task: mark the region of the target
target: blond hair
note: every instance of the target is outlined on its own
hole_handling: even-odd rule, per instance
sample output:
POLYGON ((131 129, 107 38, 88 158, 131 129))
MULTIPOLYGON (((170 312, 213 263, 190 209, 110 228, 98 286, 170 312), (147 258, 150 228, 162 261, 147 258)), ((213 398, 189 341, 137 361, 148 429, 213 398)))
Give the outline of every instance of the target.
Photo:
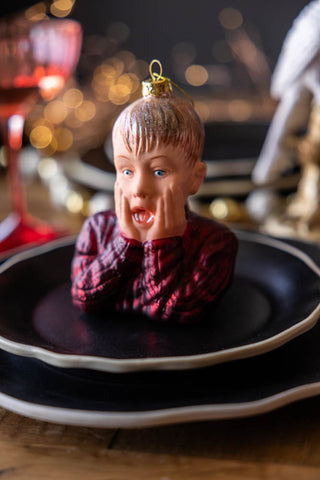
POLYGON ((204 142, 204 128, 202 123, 196 112, 190 102, 181 98, 175 97, 164 97, 147 96, 140 99, 131 104, 121 112, 114 125, 113 132, 119 131, 123 139, 127 149, 136 153, 143 153, 151 151, 156 148, 161 144, 175 146, 184 150, 187 158, 194 162, 202 158, 204 142))

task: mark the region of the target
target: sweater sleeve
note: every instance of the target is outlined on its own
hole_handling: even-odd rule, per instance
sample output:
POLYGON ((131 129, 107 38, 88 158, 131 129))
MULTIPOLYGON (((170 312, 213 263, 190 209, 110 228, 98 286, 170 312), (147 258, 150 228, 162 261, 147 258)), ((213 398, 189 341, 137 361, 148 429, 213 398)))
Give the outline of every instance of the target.
POLYGON ((71 274, 73 303, 85 312, 95 312, 116 302, 124 288, 136 274, 141 267, 143 250, 140 242, 126 238, 123 234, 112 235, 114 226, 110 220, 101 225, 101 216, 100 221, 93 217, 86 221, 77 239, 75 253, 72 263, 71 274))
POLYGON ((237 241, 232 232, 224 227, 220 228, 210 234, 204 232, 196 238, 190 238, 190 231, 186 230, 185 236, 147 242, 144 245, 143 274, 146 313, 153 318, 160 320, 172 320, 181 323, 189 323, 199 321, 210 304, 219 298, 230 282, 233 272, 237 247, 237 241))

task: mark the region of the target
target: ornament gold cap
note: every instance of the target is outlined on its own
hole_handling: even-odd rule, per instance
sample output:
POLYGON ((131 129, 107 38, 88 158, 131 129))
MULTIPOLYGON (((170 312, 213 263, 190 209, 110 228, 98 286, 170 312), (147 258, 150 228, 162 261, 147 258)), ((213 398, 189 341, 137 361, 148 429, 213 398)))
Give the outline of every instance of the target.
POLYGON ((142 94, 144 97, 150 95, 158 97, 165 96, 170 96, 172 93, 172 83, 170 79, 162 76, 162 66, 160 60, 155 59, 150 62, 149 68, 150 76, 152 77, 142 82, 142 94), (158 64, 160 69, 159 74, 152 71, 153 64, 158 64))
POLYGON ((173 91, 173 85, 188 98, 192 105, 194 105, 192 98, 180 87, 176 84, 170 79, 162 76, 162 66, 160 60, 154 59, 150 62, 149 69, 151 78, 148 79, 142 82, 142 96, 144 97, 148 96, 165 97, 171 96, 173 91), (155 63, 159 64, 160 73, 156 73, 152 71, 152 68, 155 63))

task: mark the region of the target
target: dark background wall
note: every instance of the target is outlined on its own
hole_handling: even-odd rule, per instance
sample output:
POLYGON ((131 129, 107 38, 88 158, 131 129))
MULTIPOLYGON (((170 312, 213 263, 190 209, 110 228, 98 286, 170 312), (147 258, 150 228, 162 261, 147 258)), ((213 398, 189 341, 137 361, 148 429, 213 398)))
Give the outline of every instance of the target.
POLYGON ((286 33, 299 12, 308 2, 303 0, 157 0, 77 0, 72 16, 82 22, 85 35, 104 35, 110 25, 116 22, 122 22, 129 27, 129 34, 123 46, 131 51, 138 57, 149 62, 153 58, 161 58, 172 75, 174 46, 183 41, 192 43, 196 52, 194 63, 205 64, 211 64, 214 60, 212 52, 212 47, 215 42, 225 38, 225 32, 219 21, 219 12, 226 7, 232 7, 239 10, 243 17, 243 25, 250 37, 261 49, 265 55, 271 69, 273 69, 286 33))

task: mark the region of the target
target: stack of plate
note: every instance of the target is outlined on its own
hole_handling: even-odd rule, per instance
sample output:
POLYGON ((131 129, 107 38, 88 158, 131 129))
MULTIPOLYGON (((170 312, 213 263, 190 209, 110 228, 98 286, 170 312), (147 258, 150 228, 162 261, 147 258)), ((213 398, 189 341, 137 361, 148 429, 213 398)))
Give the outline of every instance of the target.
MULTIPOLYGON (((252 181, 251 177, 252 171, 258 158, 266 136, 269 126, 263 123, 208 123, 205 127, 206 139, 203 157, 207 165, 207 176, 197 195, 207 200, 219 196, 227 197, 246 198, 256 187, 252 181)), ((292 168, 291 170, 285 171, 276 181, 267 186, 280 194, 288 194, 295 190, 300 177, 298 168, 292 168)))
MULTIPOLYGON (((101 317, 84 315, 72 305, 69 278, 75 238, 65 239, 18 254, 0 266, 0 406, 30 417, 59 423, 100 427, 138 427, 208 419, 240 417, 267 411, 299 399, 320 393, 320 327, 316 325, 320 310, 320 269, 306 253, 295 246, 249 232, 238 232, 239 248, 233 284, 217 306, 213 316, 207 322, 186 326, 157 323, 132 315, 107 312, 101 317)), ((320 247, 301 245, 320 263, 320 247)))

